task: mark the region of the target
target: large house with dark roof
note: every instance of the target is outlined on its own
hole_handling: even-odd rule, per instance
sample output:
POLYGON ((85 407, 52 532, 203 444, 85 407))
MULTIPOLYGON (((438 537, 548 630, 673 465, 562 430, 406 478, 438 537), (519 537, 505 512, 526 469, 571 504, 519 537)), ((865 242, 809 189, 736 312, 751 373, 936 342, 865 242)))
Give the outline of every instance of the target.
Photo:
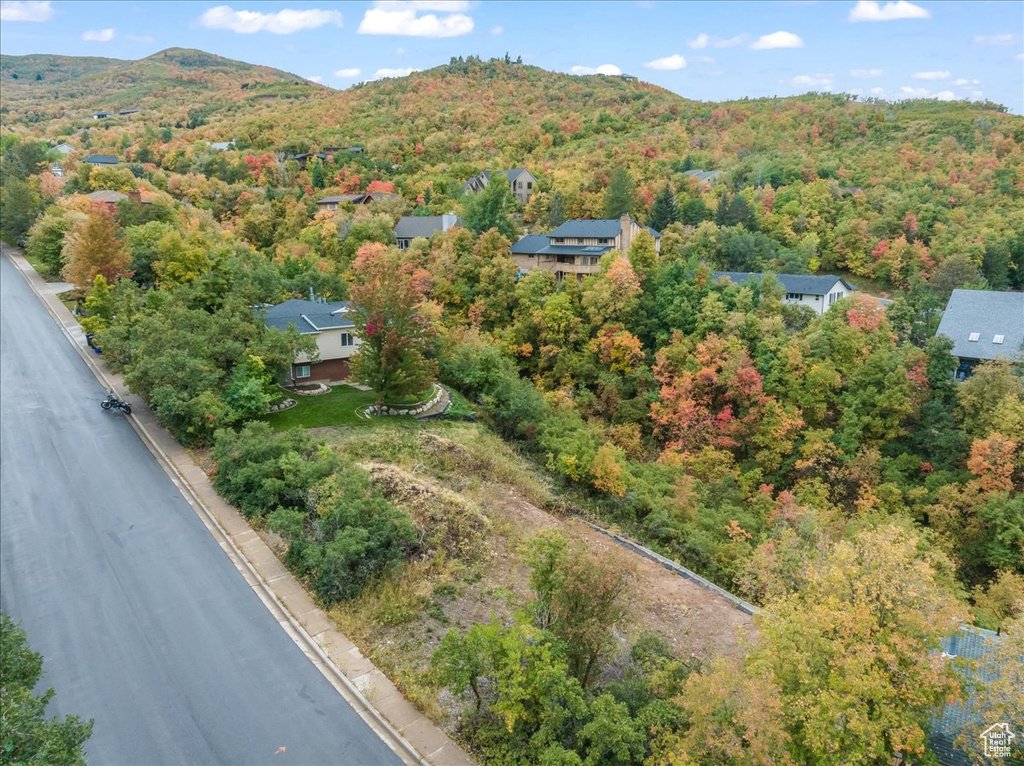
POLYGON ((503 177, 509 184, 514 197, 522 203, 527 203, 534 190, 537 180, 527 168, 514 168, 509 170, 485 171, 465 182, 462 190, 466 193, 473 193, 481 191, 488 186, 492 178, 499 176, 503 177))
POLYGON ((660 252, 660 233, 648 227, 641 226, 627 214, 618 219, 580 220, 566 221, 550 233, 541 235, 525 235, 510 247, 510 252, 520 271, 525 272, 539 269, 553 272, 560 283, 568 275, 580 280, 587 276, 598 272, 601 257, 614 250, 626 255, 636 236, 642 231, 646 231, 654 238, 656 252, 660 252))
POLYGON ((1024 344, 1024 293, 958 289, 952 292, 936 333, 950 338, 955 342, 951 353, 961 361, 957 376, 960 380, 967 376, 978 363, 984 361, 1019 358, 1024 344))
POLYGON ((114 166, 120 164, 120 160, 116 157, 108 155, 92 154, 82 160, 82 162, 92 165, 96 167, 103 166, 114 166))
MULTIPOLYGON (((821 315, 837 301, 852 294, 857 288, 839 277, 832 275, 808 275, 778 274, 774 278, 785 289, 784 303, 807 306, 821 315)), ((749 281, 760 283, 764 275, 759 273, 731 272, 717 271, 713 274, 715 280, 726 279, 737 285, 741 285, 749 281)))
POLYGON ((349 377, 349 360, 361 344, 355 333, 354 323, 346 316, 351 306, 348 301, 328 302, 293 299, 262 310, 265 326, 284 330, 293 325, 300 334, 315 336, 318 349, 315 359, 303 354, 298 355, 291 368, 290 381, 293 385, 317 382, 341 382, 349 377))
POLYGON ((428 239, 437 233, 446 232, 452 228, 461 224, 461 219, 453 213, 447 213, 441 216, 403 216, 395 227, 394 232, 399 249, 408 249, 414 238, 423 238, 428 239))

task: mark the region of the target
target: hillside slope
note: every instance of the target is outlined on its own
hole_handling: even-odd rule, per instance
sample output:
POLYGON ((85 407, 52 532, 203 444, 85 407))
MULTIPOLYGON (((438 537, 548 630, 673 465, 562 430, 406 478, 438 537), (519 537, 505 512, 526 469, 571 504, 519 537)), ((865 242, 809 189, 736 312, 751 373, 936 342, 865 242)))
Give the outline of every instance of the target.
POLYGON ((253 65, 192 49, 171 48, 137 61, 88 57, 74 57, 50 55, 0 56, 0 77, 3 83, 3 121, 8 124, 21 122, 36 123, 63 118, 83 119, 95 112, 138 108, 159 110, 171 106, 221 108, 245 96, 247 90, 270 87, 280 90, 315 91, 321 89, 296 75, 268 67, 253 65))

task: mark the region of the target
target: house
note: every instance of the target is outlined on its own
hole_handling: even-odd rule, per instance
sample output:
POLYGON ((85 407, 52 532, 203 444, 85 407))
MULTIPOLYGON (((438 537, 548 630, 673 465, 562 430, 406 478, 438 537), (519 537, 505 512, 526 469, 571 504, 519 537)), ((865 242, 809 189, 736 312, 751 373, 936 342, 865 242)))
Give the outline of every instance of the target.
POLYGON ((367 204, 373 199, 365 194, 349 194, 345 195, 328 196, 316 201, 318 212, 333 211, 338 209, 339 204, 348 202, 354 204, 367 204))
POLYGON ((76 151, 76 148, 65 142, 62 142, 51 148, 54 151, 56 151, 66 155, 76 151))
MULTIPOLYGON (((945 707, 940 714, 932 719, 929 729, 929 745, 942 766, 970 766, 972 760, 969 753, 954 745, 955 740, 967 726, 980 723, 979 730, 993 722, 981 722, 960 704, 952 704, 945 707)), ((1000 633, 973 627, 961 627, 955 634, 942 639, 942 656, 948 660, 958 657, 977 662, 985 659, 1002 639, 1000 633)), ((984 683, 994 680, 992 669, 983 665, 962 672, 967 678, 984 683)), ((983 749, 981 742, 972 743, 976 754, 983 749)))
POLYGON ((138 113, 143 110, 139 108, 132 108, 124 110, 117 112, 121 116, 126 116, 138 113))
POLYGON ((233 139, 229 141, 215 142, 207 142, 211 149, 219 151, 225 151, 234 148, 234 144, 233 139))
POLYGON ((318 159, 322 162, 327 162, 327 155, 321 152, 319 153, 304 153, 295 155, 294 159, 298 162, 301 170, 305 170, 308 161, 312 159, 318 159))
MULTIPOLYGON (((818 314, 823 314, 833 303, 852 294, 857 288, 841 278, 831 275, 808 275, 778 274, 774 277, 785 291, 783 303, 808 306, 818 314)), ((728 272, 716 271, 713 276, 715 280, 726 279, 740 286, 751 280, 760 283, 763 275, 758 273, 728 272)))
POLYGON ((292 385, 316 382, 331 382, 347 380, 349 373, 349 360, 361 344, 360 340, 356 337, 353 323, 346 315, 350 309, 349 301, 328 302, 300 299, 292 299, 280 304, 263 309, 263 316, 266 327, 284 330, 293 325, 301 335, 314 335, 319 353, 313 358, 301 353, 295 360, 291 368, 290 381, 292 385))
POLYGON ((107 211, 112 213, 116 212, 116 207, 119 202, 126 199, 133 199, 143 204, 151 204, 153 200, 153 193, 141 190, 134 190, 124 193, 113 190, 98 190, 85 195, 93 204, 103 206, 107 211))
POLYGON ((642 227, 627 214, 618 219, 578 220, 566 221, 547 235, 525 235, 510 247, 510 252, 521 272, 543 269, 554 273, 557 281, 561 282, 568 275, 575 275, 578 280, 598 272, 601 257, 614 249, 626 255, 634 239, 643 230, 654 236, 656 252, 660 252, 660 233, 648 227, 642 227))
POLYGON ((958 289, 952 292, 936 333, 948 337, 955 342, 951 354, 959 359, 960 365, 956 375, 959 380, 967 377, 979 362, 1002 358, 1010 359, 1018 356, 1024 343, 1024 293, 958 289))
POLYGON ((720 170, 715 170, 707 171, 700 169, 692 169, 684 172, 683 175, 693 177, 704 184, 709 185, 718 181, 720 177, 720 170))
POLYGON ((515 198, 519 201, 524 203, 528 202, 536 184, 537 180, 527 168, 515 168, 510 170, 490 171, 484 171, 477 176, 467 180, 463 186, 464 193, 477 193, 488 186, 492 177, 501 176, 508 182, 515 198))
POLYGON ((103 119, 110 118, 113 114, 109 112, 97 112, 92 115, 92 119, 103 119))
POLYGON ((112 166, 120 164, 120 160, 113 156, 97 154, 92 154, 82 160, 83 162, 97 167, 104 166, 112 166))
POLYGON ((63 167, 60 163, 53 163, 50 167, 50 172, 55 176, 59 178, 64 178, 65 175, 63 167))
POLYGON ((439 216, 402 216, 394 230, 399 249, 407 249, 415 238, 429 238, 435 234, 446 232, 456 226, 461 224, 461 219, 452 212, 439 216))

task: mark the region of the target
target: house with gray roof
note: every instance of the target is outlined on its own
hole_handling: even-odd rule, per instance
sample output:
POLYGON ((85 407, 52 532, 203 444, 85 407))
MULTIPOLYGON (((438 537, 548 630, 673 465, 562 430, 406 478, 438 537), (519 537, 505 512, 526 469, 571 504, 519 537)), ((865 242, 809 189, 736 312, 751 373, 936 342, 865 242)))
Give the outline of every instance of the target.
POLYGON ((92 154, 82 160, 82 162, 92 165, 96 167, 103 166, 114 166, 120 164, 120 160, 116 157, 108 155, 96 154, 92 154))
POLYGON ((500 176, 509 184, 515 198, 525 204, 533 193, 537 180, 526 167, 495 171, 483 171, 479 175, 467 180, 463 186, 464 193, 475 193, 481 191, 488 186, 492 178, 500 176))
POLYGON ((407 249, 415 238, 423 238, 428 239, 437 233, 446 232, 452 228, 461 224, 461 218, 450 212, 440 216, 403 216, 395 227, 394 232, 399 249, 407 249))
POLYGON ((709 185, 718 181, 721 173, 719 170, 712 170, 692 169, 684 172, 683 175, 693 177, 704 184, 709 185))
POLYGON ((290 383, 294 385, 317 382, 341 382, 349 377, 349 361, 362 343, 355 335, 355 326, 349 317, 350 301, 327 302, 319 300, 291 299, 280 304, 261 309, 265 326, 283 331, 292 325, 300 334, 315 336, 318 352, 312 357, 302 354, 297 356, 291 368, 290 383))
MULTIPOLYGON (((835 302, 852 294, 857 288, 842 278, 831 275, 810 275, 778 274, 774 277, 785 291, 783 303, 807 306, 820 315, 830 308, 835 302)), ((716 281, 722 279, 727 280, 737 285, 741 285, 751 281, 759 284, 764 276, 760 273, 715 271, 713 277, 716 281)))
POLYGON ((62 142, 52 147, 52 150, 59 152, 66 155, 76 151, 75 147, 65 142, 62 142))
POLYGON ((580 220, 566 221, 547 235, 525 235, 510 247, 510 252, 521 273, 538 269, 553 271, 557 281, 561 281, 568 275, 573 275, 578 280, 598 272, 602 256, 615 250, 626 256, 636 236, 644 230, 654 238, 656 252, 660 253, 660 233, 648 227, 641 226, 627 214, 618 219, 580 220))
POLYGON ((954 343, 952 354, 960 360, 960 369, 956 372, 959 379, 966 377, 979 362, 1000 359, 1020 358, 1024 344, 1024 293, 957 289, 952 292, 936 333, 949 337, 954 343))

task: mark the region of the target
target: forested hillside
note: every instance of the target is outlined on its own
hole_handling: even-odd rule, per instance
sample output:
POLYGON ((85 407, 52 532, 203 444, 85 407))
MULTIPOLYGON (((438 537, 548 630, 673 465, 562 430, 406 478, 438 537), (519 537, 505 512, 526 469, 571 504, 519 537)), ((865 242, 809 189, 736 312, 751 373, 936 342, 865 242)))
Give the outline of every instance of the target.
MULTIPOLYGON (((425 556, 405 509, 379 498, 364 470, 302 434, 275 435, 258 421, 283 394, 274 385, 311 341, 264 327, 250 307, 313 295, 353 301, 354 332, 365 343, 351 369, 384 395, 412 396, 438 379, 469 400, 477 417, 557 487, 556 507, 615 527, 764 608, 747 657, 699 667, 649 642, 634 645, 628 661, 613 652, 626 574, 591 565, 582 573, 559 541, 535 541, 528 555, 535 598, 509 624, 480 625, 441 641, 432 683, 475 696, 462 713, 461 737, 490 763, 890 763, 894 751, 924 753, 930 716, 965 689, 938 656, 939 640, 965 623, 1007 630, 1019 647, 1024 594, 1024 380, 1020 357, 981 365, 967 382, 956 382, 951 340, 935 334, 939 312, 954 288, 1024 288, 1024 121, 993 104, 861 101, 838 94, 700 104, 627 77, 561 75, 506 60, 455 59, 447 66, 337 92, 195 52, 169 51, 146 60, 129 91, 145 112, 110 122, 45 109, 4 79, 3 236, 24 245, 37 267, 76 284, 84 317, 106 357, 184 444, 214 448, 218 484, 251 516, 287 541, 286 561, 326 603, 350 602, 425 556), (662 232, 660 255, 645 233, 581 282, 518 270, 508 248, 522 232, 546 232, 569 218, 618 218, 626 213, 662 232), (713 278, 713 270, 843 274, 893 298, 886 306, 864 293, 840 300, 823 314, 788 303, 773 277, 738 285, 713 278), (507 183, 464 195, 463 182, 482 171, 525 166, 539 179, 529 203, 515 202, 507 183), (462 225, 398 250, 393 229, 402 215, 438 215, 461 214, 462 225), (317 198, 382 191, 373 202, 318 212, 317 198), (119 166, 93 168, 80 160, 94 150, 118 156, 119 166), (85 194, 103 190, 141 193, 114 203, 93 203, 85 194), (47 150, 58 139, 79 149, 66 158, 47 150), (839 739, 817 735, 855 714, 839 739), (713 183, 686 174, 693 169, 721 171, 713 183), (326 159, 295 156, 330 148, 326 159)), ((472 558, 457 542, 484 534, 471 515, 444 518, 455 581, 472 558)), ((56 87, 99 91, 127 72, 89 61, 56 87)), ((972 695, 989 721, 1024 716, 1018 695, 972 695)), ((390 447, 353 439, 358 459, 392 460, 390 447)))

